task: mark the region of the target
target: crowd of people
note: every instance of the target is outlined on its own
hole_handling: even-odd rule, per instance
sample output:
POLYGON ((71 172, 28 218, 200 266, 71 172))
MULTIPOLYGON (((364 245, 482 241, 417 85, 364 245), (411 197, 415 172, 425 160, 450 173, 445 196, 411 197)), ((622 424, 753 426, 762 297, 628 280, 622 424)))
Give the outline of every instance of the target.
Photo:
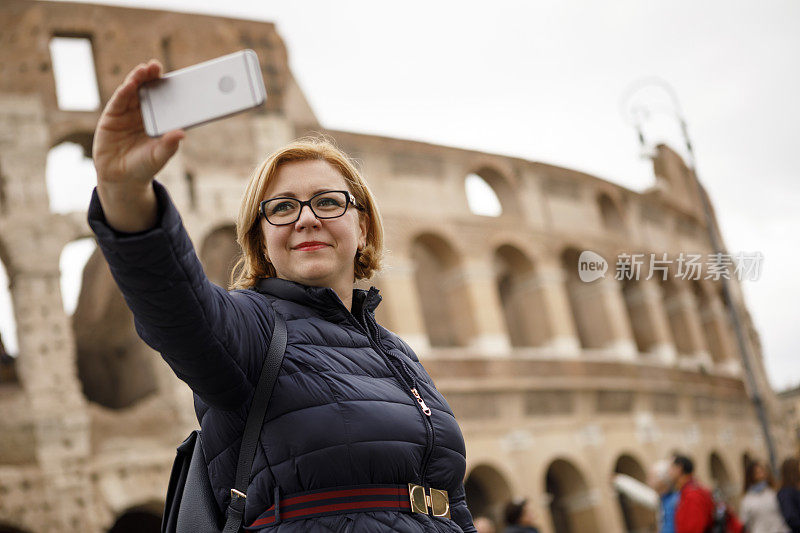
POLYGON ((778 491, 768 466, 760 461, 752 461, 746 464, 744 486, 738 514, 720 490, 712 491, 698 482, 694 475, 694 465, 691 459, 682 455, 675 455, 665 469, 657 466, 654 473, 654 489, 659 493, 658 532, 664 533, 800 533, 800 464, 796 458, 785 459, 781 469, 781 483, 778 491))
MULTIPOLYGON (((686 456, 677 454, 670 460, 661 461, 653 466, 647 485, 623 474, 614 475, 612 486, 625 498, 656 513, 656 530, 660 533, 800 533, 800 461, 796 458, 788 458, 782 463, 780 484, 775 483, 770 469, 762 461, 751 461, 746 465, 743 492, 737 512, 719 489, 713 491, 696 480, 693 460, 686 456)), ((476 516, 474 522, 478 533, 539 533, 532 508, 526 499, 509 502, 504 511, 504 529, 499 529, 488 516, 476 516)))

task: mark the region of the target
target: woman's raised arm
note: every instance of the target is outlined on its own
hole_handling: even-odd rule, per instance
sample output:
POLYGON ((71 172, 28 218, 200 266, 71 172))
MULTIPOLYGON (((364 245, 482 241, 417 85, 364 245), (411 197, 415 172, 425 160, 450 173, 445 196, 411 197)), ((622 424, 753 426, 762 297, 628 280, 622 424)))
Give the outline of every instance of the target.
POLYGON ((207 404, 223 409, 236 409, 251 395, 271 334, 273 315, 266 298, 252 291, 228 291, 211 283, 205 274, 178 212, 165 188, 153 178, 176 151, 184 132, 175 130, 155 140, 147 137, 142 126, 137 89, 141 84, 160 75, 161 67, 156 61, 135 68, 117 89, 103 111, 95 133, 93 155, 98 177, 98 185, 90 203, 88 220, 115 280, 133 314, 137 332, 148 345, 159 351, 178 376, 207 404))
POLYGON ((93 145, 93 157, 98 179, 98 194, 108 223, 113 229, 124 232, 136 232, 150 229, 155 225, 157 204, 152 186, 153 178, 176 152, 185 134, 182 130, 171 131, 159 138, 150 138, 145 133, 141 115, 138 88, 145 82, 159 78, 162 72, 162 66, 156 59, 135 67, 117 88, 103 110, 95 131, 93 145))

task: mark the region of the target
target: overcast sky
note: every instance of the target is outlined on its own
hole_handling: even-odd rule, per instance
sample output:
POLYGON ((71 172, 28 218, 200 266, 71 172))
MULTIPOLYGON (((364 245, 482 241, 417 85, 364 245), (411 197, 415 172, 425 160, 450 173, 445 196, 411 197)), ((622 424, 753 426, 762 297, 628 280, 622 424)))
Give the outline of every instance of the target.
MULTIPOLYGON (((762 278, 744 283, 748 304, 763 340, 769 377, 777 388, 800 385, 800 359, 794 354, 800 339, 795 303, 800 297, 800 278, 793 269, 800 261, 795 233, 800 227, 800 157, 796 154, 800 132, 800 4, 796 0, 755 3, 747 1, 595 2, 484 2, 264 1, 155 0, 151 1, 106 1, 101 3, 205 13, 275 22, 288 50, 291 69, 322 124, 328 128, 384 135, 506 154, 582 170, 639 191, 653 184, 652 165, 640 157, 636 135, 620 111, 620 100, 634 81, 656 75, 671 84, 678 96, 694 142, 699 174, 715 204, 729 252, 763 252, 764 258, 762 278)), ((681 141, 665 114, 652 119, 645 130, 651 140, 664 140, 678 148, 681 141)))

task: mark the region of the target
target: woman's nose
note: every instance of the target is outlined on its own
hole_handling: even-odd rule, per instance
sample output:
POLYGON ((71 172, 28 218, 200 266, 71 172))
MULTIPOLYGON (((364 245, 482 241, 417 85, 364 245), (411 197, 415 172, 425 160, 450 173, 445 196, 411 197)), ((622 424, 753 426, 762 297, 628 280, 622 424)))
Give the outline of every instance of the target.
POLYGON ((296 229, 300 229, 308 227, 318 227, 322 224, 313 212, 310 206, 304 205, 301 208, 298 219, 295 224, 296 229))

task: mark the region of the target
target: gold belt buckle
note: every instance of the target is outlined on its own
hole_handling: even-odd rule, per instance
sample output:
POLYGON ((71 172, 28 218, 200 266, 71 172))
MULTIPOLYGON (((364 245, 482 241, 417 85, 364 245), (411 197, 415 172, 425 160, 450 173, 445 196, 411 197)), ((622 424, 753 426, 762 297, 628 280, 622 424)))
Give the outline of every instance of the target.
POLYGON ((417 513, 428 514, 428 509, 430 506, 432 516, 450 518, 449 500, 447 491, 430 488, 430 494, 425 494, 425 490, 423 486, 410 483, 408 485, 410 502, 412 511, 417 513))

